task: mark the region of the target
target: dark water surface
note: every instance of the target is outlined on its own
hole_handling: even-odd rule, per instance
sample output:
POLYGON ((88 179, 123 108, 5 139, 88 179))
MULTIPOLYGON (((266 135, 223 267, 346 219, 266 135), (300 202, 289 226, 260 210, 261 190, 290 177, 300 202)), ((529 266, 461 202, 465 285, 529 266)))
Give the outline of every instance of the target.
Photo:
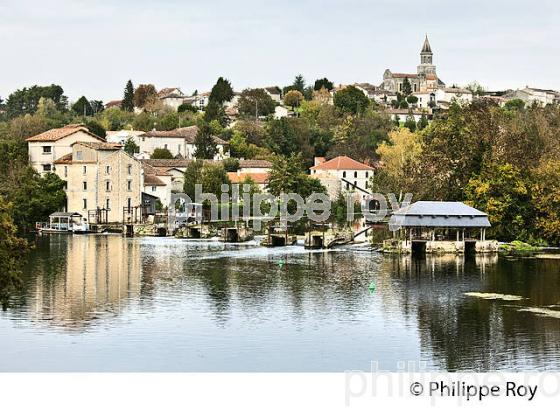
POLYGON ((160 238, 128 238, 109 236, 55 236, 39 239, 25 272, 25 288, 8 311, 0 313, 0 371, 340 371, 352 369, 370 370, 371 361, 377 361, 381 369, 398 370, 401 362, 423 362, 428 369, 451 371, 476 370, 560 370, 560 260, 507 259, 490 256, 467 258, 450 256, 415 259, 348 250, 309 252, 300 247, 265 249, 252 244, 238 245, 160 238), (372 281, 376 288, 372 293, 368 288, 372 281))

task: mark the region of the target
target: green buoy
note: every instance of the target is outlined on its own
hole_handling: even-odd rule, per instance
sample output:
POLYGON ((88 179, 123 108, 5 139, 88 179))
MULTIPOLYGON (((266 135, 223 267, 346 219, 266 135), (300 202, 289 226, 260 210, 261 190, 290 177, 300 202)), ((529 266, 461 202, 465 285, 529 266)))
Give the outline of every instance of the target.
POLYGON ((374 282, 372 282, 370 283, 368 288, 370 293, 374 293, 376 289, 376 286, 374 282))

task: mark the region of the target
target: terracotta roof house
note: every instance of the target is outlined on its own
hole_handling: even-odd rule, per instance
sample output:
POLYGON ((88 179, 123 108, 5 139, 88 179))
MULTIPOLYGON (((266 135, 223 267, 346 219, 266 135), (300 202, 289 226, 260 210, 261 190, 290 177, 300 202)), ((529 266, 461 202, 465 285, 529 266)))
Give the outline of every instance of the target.
POLYGON ((326 187, 329 195, 332 199, 336 199, 340 193, 347 193, 351 192, 355 193, 360 197, 364 197, 370 185, 369 181, 374 174, 374 167, 368 165, 355 160, 347 156, 340 156, 327 161, 321 157, 315 158, 315 165, 310 168, 311 176, 320 180, 322 184, 326 187))
POLYGON ((28 146, 30 165, 39 173, 54 172, 55 161, 72 152, 72 145, 78 141, 93 143, 105 143, 105 140, 91 132, 82 124, 70 124, 63 127, 52 129, 26 139, 28 146))

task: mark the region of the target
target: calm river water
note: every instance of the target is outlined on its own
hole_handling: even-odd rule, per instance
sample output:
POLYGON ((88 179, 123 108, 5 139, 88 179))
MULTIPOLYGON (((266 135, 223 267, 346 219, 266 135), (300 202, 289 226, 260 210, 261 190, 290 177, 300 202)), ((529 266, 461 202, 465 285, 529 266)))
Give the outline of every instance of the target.
POLYGON ((0 313, 0 371, 341 371, 353 369, 369 370, 374 360, 382 370, 399 370, 402 362, 412 361, 429 369, 449 371, 478 370, 560 370, 560 260, 506 259, 493 256, 466 258, 451 256, 414 259, 346 249, 309 252, 300 247, 265 249, 252 244, 236 245, 165 238, 124 238, 118 235, 98 236, 53 236, 39 239, 25 271, 25 288, 8 311, 0 313))

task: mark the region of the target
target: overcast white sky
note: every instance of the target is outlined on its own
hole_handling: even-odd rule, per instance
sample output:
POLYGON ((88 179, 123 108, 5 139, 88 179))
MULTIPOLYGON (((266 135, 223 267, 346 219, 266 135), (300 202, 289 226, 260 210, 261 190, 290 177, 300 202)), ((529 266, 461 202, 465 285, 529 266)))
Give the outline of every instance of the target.
POLYGON ((324 75, 336 83, 368 82, 379 84, 386 67, 398 72, 415 72, 425 32, 429 35, 439 76, 448 84, 466 84, 474 80, 491 89, 531 86, 560 89, 559 63, 560 57, 560 0, 507 1, 499 0, 325 0, 161 0, 157 1, 139 0, 0 0, 0 96, 4 98, 15 89, 35 84, 60 84, 72 101, 84 95, 91 99, 120 99, 126 81, 130 78, 135 83, 153 83, 158 88, 178 85, 186 93, 209 90, 220 75, 230 79, 236 91, 247 87, 288 84, 298 72, 310 82, 324 75))

